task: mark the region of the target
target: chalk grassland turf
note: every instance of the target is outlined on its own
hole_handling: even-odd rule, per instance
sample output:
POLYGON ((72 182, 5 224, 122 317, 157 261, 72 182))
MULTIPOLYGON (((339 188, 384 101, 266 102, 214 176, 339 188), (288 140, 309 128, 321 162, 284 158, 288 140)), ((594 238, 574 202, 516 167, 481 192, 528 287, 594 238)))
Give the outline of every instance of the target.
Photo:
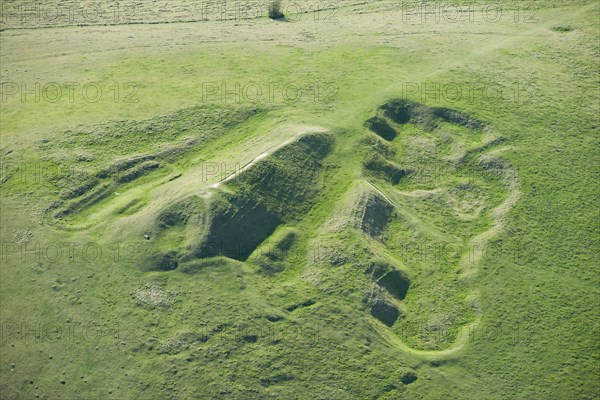
MULTIPOLYGON (((0 397, 11 398, 145 398, 223 398, 592 399, 598 396, 598 162, 598 5, 592 2, 505 3, 497 22, 477 4, 470 18, 456 22, 434 10, 425 19, 411 3, 340 1, 316 14, 312 5, 286 22, 271 22, 264 16, 238 18, 200 12, 195 1, 121 3, 119 18, 25 21, 4 13, 0 28, 2 97, 1 110, 1 290, 0 397), (49 90, 21 96, 22 85, 35 92, 36 84, 49 90)), ((6 1, 3 10, 13 11, 18 2, 6 1)))

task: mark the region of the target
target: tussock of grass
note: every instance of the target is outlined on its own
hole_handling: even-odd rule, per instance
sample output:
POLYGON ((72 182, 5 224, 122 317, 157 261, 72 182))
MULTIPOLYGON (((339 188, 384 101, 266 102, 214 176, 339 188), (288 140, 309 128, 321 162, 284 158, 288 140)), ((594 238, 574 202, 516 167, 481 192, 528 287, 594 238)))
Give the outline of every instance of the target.
POLYGON ((551 29, 556 32, 564 33, 573 31, 575 28, 570 25, 555 25, 557 26, 553 26, 551 29))

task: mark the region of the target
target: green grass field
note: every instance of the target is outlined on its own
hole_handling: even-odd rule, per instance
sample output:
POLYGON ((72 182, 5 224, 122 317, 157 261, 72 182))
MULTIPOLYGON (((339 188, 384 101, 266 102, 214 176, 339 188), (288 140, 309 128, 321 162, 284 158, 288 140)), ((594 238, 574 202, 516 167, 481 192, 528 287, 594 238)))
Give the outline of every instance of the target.
POLYGON ((600 399, 600 235, 599 222, 600 6, 594 1, 414 2, 340 0, 336 2, 281 2, 286 19, 270 21, 267 2, 196 2, 192 0, 99 2, 6 0, 0 4, 0 399, 600 399))

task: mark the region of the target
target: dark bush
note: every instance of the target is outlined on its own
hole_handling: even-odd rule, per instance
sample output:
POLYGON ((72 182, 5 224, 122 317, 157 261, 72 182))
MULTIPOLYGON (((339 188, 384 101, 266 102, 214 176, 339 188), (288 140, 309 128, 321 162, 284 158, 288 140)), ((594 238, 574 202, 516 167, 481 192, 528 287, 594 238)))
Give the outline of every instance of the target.
POLYGON ((393 305, 383 300, 377 300, 371 307, 371 314, 376 318, 389 327, 393 325, 400 316, 400 311, 393 305))
POLYGON ((366 121, 366 127, 387 141, 391 141, 397 136, 397 132, 390 126, 386 119, 376 116, 366 121))
POLYGON ((400 377, 401 382, 406 385, 410 384, 414 382, 418 379, 416 374, 412 371, 402 371, 400 377))
POLYGON ((274 20, 283 19, 285 16, 281 10, 281 1, 279 0, 275 0, 277 1, 272 1, 269 7, 269 18, 274 20))

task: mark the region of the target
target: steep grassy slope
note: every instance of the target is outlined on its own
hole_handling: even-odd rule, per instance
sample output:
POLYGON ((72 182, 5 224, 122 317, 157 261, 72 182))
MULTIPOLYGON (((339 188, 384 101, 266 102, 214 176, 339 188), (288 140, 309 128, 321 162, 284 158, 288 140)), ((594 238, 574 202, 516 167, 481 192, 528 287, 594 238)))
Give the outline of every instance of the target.
MULTIPOLYGON (((174 236, 167 231, 174 229, 187 228, 190 232, 186 247, 180 249, 181 254, 176 254, 176 243, 160 243, 159 247, 168 248, 167 253, 151 254, 144 260, 148 269, 175 269, 181 260, 185 262, 219 256, 244 261, 282 224, 297 221, 314 203, 318 194, 318 184, 315 173, 321 168, 321 161, 331 150, 333 139, 325 134, 309 134, 300 137, 296 141, 281 148, 264 160, 259 160, 246 171, 237 171, 232 179, 227 178, 212 187, 213 191, 206 201, 207 205, 202 204, 201 198, 194 196, 169 206, 159 214, 154 232, 159 240, 164 242, 164 237, 174 236), (228 190, 215 192, 224 181, 229 186, 228 190)), ((148 244, 150 248, 155 247, 153 242, 148 244)))
POLYGON ((0 115, 0 325, 0 398, 180 399, 197 398, 357 399, 596 399, 600 390, 598 231, 598 5, 593 2, 506 2, 499 19, 483 18, 484 5, 476 5, 471 19, 454 21, 439 13, 424 14, 391 1, 340 1, 333 20, 316 19, 314 10, 295 22, 279 23, 262 18, 190 18, 190 1, 146 2, 134 21, 59 24, 4 19, 0 34, 2 95, 0 115), (21 97, 21 84, 30 89, 53 82, 61 84, 65 94, 55 103, 48 93, 21 97), (67 88, 70 83, 100 85, 103 95, 93 102, 77 88, 71 101, 67 88))

